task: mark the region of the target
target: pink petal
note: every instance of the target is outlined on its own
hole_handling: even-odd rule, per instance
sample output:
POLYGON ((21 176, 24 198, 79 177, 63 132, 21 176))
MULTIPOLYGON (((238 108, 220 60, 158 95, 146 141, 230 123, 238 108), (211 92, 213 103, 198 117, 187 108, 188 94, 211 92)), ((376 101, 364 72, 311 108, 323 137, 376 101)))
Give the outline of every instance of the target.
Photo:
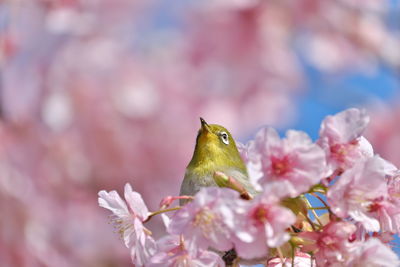
POLYGON ((361 136, 366 127, 369 122, 369 118, 365 111, 353 108, 340 112, 333 116, 327 116, 322 123, 320 133, 320 137, 326 136, 330 139, 335 141, 339 143, 346 143, 351 141, 361 136))
POLYGON ((99 206, 108 209, 113 212, 116 216, 121 217, 127 216, 129 214, 128 209, 125 203, 116 191, 107 192, 103 190, 98 193, 99 198, 98 199, 99 206))
POLYGON ((143 221, 147 219, 149 212, 140 194, 136 192, 133 191, 131 185, 128 183, 125 185, 124 196, 131 210, 143 221))
POLYGON ((352 256, 349 262, 348 261, 348 266, 367 266, 386 267, 399 266, 400 262, 398 256, 387 246, 382 243, 379 239, 375 238, 370 238, 365 242, 361 243, 357 248, 357 249, 353 251, 352 256))

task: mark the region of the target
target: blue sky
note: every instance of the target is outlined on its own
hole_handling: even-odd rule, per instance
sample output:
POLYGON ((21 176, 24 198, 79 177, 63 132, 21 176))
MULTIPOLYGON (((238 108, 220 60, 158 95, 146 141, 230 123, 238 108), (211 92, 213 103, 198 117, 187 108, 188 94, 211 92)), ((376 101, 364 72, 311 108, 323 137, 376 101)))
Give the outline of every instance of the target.
MULTIPOLYGON (((366 106, 373 101, 377 99, 390 103, 396 96, 400 97, 400 78, 393 69, 380 65, 373 74, 354 71, 350 73, 346 73, 333 77, 318 71, 311 66, 304 64, 308 86, 305 94, 298 98, 297 120, 287 128, 292 128, 305 131, 314 139, 318 138, 318 133, 321 122, 325 116, 339 112, 350 107, 361 107, 366 106)), ((283 132, 288 129, 280 129, 283 132)))

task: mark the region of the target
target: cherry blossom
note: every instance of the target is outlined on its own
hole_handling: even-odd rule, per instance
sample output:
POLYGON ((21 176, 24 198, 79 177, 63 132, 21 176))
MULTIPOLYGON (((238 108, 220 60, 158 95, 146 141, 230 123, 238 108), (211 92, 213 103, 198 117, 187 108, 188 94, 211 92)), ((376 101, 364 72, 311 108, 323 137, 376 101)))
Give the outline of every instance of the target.
POLYGON ((232 234, 226 224, 229 220, 233 221, 233 209, 228 207, 233 203, 241 201, 237 192, 230 189, 211 187, 209 188, 204 188, 197 193, 195 199, 186 205, 172 216, 167 231, 171 234, 183 234, 186 238, 193 239, 196 244, 202 248, 207 248, 210 246, 216 249, 227 251, 233 247, 233 243, 230 238, 231 238, 232 234))
POLYGON ((367 231, 379 231, 383 225, 386 231, 392 223, 391 214, 395 215, 399 212, 392 212, 395 208, 391 203, 387 201, 389 196, 386 179, 385 181, 386 174, 393 172, 396 168, 391 164, 378 156, 375 156, 362 161, 357 162, 354 167, 344 172, 343 174, 329 190, 327 196, 333 212, 341 218, 345 218, 349 216, 356 221, 362 223, 367 231))
POLYGON ((256 135, 254 142, 250 143, 248 149, 248 164, 249 174, 255 176, 259 183, 267 187, 274 183, 280 183, 284 184, 288 193, 291 197, 295 197, 306 191, 312 186, 320 182, 326 175, 326 170, 325 155, 322 149, 318 145, 314 144, 308 136, 304 132, 289 130, 284 139, 281 140, 276 130, 272 128, 266 128, 259 131, 256 135))
POLYGON ((391 169, 392 171, 386 178, 388 186, 388 191, 390 198, 394 201, 399 201, 400 199, 400 170, 397 170, 393 171, 393 167, 392 169, 390 165, 389 168, 389 173, 391 169))
POLYGON ((276 248, 288 241, 290 237, 286 230, 296 221, 295 215, 288 209, 279 205, 280 199, 277 195, 279 191, 282 195, 283 187, 275 185, 267 189, 250 202, 244 202, 244 205, 236 206, 235 211, 236 214, 235 221, 227 224, 235 234, 235 240, 234 238, 235 247, 240 257, 246 259, 258 258, 266 256, 269 248, 276 248))
POLYGON ((311 244, 304 245, 302 249, 305 252, 313 252, 316 260, 317 266, 333 266, 336 264, 345 264, 349 257, 351 257, 352 250, 357 246, 355 242, 351 242, 351 238, 357 227, 353 224, 348 222, 330 222, 319 232, 304 232, 299 235, 311 244))
MULTIPOLYGON (((380 157, 358 153, 352 154, 352 164, 336 168, 329 183, 318 184, 332 169, 327 168, 326 161, 329 157, 319 145, 312 143, 307 135, 298 131, 288 131, 285 139, 281 139, 273 128, 264 128, 257 134, 256 138, 245 145, 239 144, 239 149, 253 179, 260 185, 258 194, 251 198, 240 197, 247 191, 229 180, 223 172, 215 172, 214 177, 220 187, 204 187, 195 196, 168 196, 161 201, 159 210, 150 214, 139 193, 133 191, 128 183, 125 187, 125 203, 115 191, 99 191, 99 205, 112 211, 115 217, 114 222, 131 252, 133 263, 138 266, 223 266, 230 263, 253 264, 263 263, 267 266, 320 266, 399 266, 399 259, 387 244, 393 239, 392 235, 400 231, 400 172, 394 165, 380 157), (155 242, 150 231, 142 224, 161 213, 168 234, 155 242), (171 207, 174 201, 183 198, 190 200, 186 205, 171 207), (320 202, 321 206, 313 208, 307 197, 313 197, 320 202), (321 215, 315 214, 315 209, 326 211, 321 215), (314 221, 309 216, 313 211, 314 221), (327 202, 321 195, 327 196, 327 202)), ((358 110, 354 109, 326 119, 327 129, 359 138, 366 119, 358 110), (335 127, 329 127, 339 121, 335 127)), ((326 136, 335 136, 331 132, 326 136)))
POLYGON ((353 108, 351 108, 332 116, 328 116, 322 121, 320 132, 320 137, 317 142, 325 151, 327 158, 327 163, 330 170, 330 174, 337 170, 341 171, 350 167, 357 161, 364 158, 373 156, 373 150, 371 145, 362 135, 369 121, 369 118, 365 111, 353 108))
POLYGON ((386 245, 382 243, 379 239, 375 238, 369 238, 367 241, 362 243, 358 242, 356 247, 351 250, 352 254, 349 260, 347 261, 346 266, 355 266, 360 267, 364 266, 375 267, 385 267, 400 266, 400 261, 397 255, 386 245))
POLYGON ((131 253, 132 261, 140 266, 144 264, 155 251, 156 245, 154 240, 151 236, 151 232, 143 226, 143 222, 148 218, 149 212, 140 194, 132 191, 131 185, 127 183, 125 186, 124 195, 126 202, 122 199, 116 191, 107 192, 103 190, 98 193, 99 196, 98 201, 100 206, 109 210, 112 211, 114 217, 113 222, 118 231, 122 236, 126 246, 131 249, 131 253))
POLYGON ((145 266, 148 267, 207 267, 221 267, 225 265, 219 255, 213 252, 196 248, 193 244, 189 244, 177 235, 168 235, 157 241, 158 251, 153 255, 145 266))
MULTIPOLYGON (((170 195, 175 193, 183 175, 182 171, 193 148, 193 138, 198 127, 198 116, 204 116, 227 127, 240 139, 261 125, 286 126, 295 113, 297 104, 292 101, 305 85, 307 71, 302 68, 303 59, 323 75, 357 69, 373 72, 384 63, 398 68, 400 63, 399 36, 391 18, 398 16, 398 9, 390 7, 395 1, 328 1, 308 0, 286 1, 234 0, 196 1, 65 0, 32 0, 28 1, 2 1, 0 8, 1 19, 0 50, 1 79, 0 83, 0 209, 2 213, 0 241, 1 266, 97 266, 105 264, 112 266, 127 266, 125 255, 103 217, 104 212, 93 205, 93 196, 102 188, 116 188, 128 180, 145 198, 148 205, 153 208, 159 204, 161 194, 170 195)), ((377 138, 379 153, 389 156, 399 164, 398 133, 399 117, 390 113, 378 114, 377 138)), ((161 223, 151 221, 154 236, 165 234, 161 223)))
MULTIPOLYGON (((294 267, 308 267, 315 266, 315 261, 311 259, 311 257, 308 253, 297 252, 295 255, 294 263, 294 267)), ((290 258, 285 258, 282 266, 282 260, 278 257, 274 257, 276 258, 269 259, 267 264, 266 267, 292 267, 292 259, 290 258)))
POLYGON ((389 165, 386 171, 392 173, 386 176, 387 185, 388 189, 388 198, 381 204, 381 208, 377 210, 380 213, 378 217, 380 219, 380 223, 382 228, 382 231, 387 232, 400 234, 400 170, 393 171, 393 166, 389 165))

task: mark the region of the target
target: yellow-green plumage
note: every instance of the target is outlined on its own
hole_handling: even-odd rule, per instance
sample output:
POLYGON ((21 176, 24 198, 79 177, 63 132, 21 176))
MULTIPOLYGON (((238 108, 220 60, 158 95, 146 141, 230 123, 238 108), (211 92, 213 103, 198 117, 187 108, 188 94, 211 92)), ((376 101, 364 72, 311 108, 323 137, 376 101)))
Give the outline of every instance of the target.
POLYGON ((228 130, 222 126, 214 124, 207 124, 202 118, 201 121, 202 125, 197 136, 195 149, 191 160, 187 167, 184 179, 181 186, 180 195, 193 195, 199 191, 201 187, 212 186, 216 186, 213 176, 216 171, 224 172, 226 175, 231 176, 243 185, 248 192, 252 194, 255 192, 250 183, 249 183, 247 170, 245 165, 236 146, 235 142, 228 130))

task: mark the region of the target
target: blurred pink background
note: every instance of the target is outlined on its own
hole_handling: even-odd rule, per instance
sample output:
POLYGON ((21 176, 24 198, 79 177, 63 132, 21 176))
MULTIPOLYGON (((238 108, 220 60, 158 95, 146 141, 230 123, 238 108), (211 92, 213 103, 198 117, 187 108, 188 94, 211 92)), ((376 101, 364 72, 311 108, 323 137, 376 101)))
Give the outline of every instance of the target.
MULTIPOLYGON (((308 122, 302 116, 302 99, 313 96, 312 92, 331 92, 324 95, 333 102, 331 96, 337 94, 327 87, 316 88, 309 75, 335 80, 353 71, 377 76, 382 65, 389 70, 390 80, 396 81, 400 66, 399 24, 393 26, 392 19, 400 14, 398 1, 328 1, 306 0, 297 1, 217 0, 213 1, 45 0, 0 2, 0 159, 0 266, 129 266, 130 258, 121 241, 108 223, 107 212, 97 206, 97 193, 100 189, 121 191, 127 181, 142 195, 151 210, 155 210, 163 196, 177 194, 187 164, 191 157, 201 115, 209 122, 225 125, 238 140, 246 141, 260 126, 271 125, 282 130, 308 122)), ((390 91, 391 105, 370 89, 368 101, 349 101, 342 105, 361 105, 370 110, 372 120, 367 136, 380 154, 400 166, 400 131, 399 86, 395 83, 386 88, 375 89, 390 91)), ((159 221, 152 221, 151 229, 159 236, 163 230, 159 221)), ((313 109, 311 113, 322 114, 328 110, 313 109)), ((314 128, 320 123, 310 118, 314 128)))

